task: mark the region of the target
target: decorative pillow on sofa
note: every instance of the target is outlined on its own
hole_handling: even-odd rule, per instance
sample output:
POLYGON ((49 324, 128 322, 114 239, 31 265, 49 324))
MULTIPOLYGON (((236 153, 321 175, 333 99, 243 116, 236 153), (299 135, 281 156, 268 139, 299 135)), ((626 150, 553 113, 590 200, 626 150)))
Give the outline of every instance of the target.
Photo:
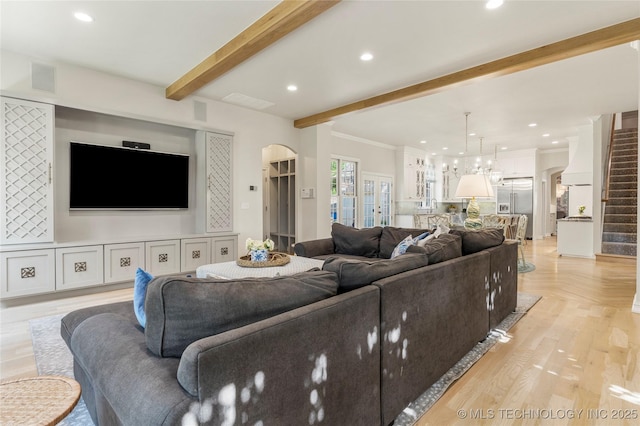
POLYGON ((394 275, 409 270, 415 269, 429 264, 427 257, 423 254, 411 254, 407 253, 394 259, 383 259, 361 260, 347 259, 338 256, 326 258, 322 270, 334 272, 338 275, 339 285, 339 292, 341 293, 362 287, 380 279, 394 275))
POLYGON ((334 242, 336 254, 344 254, 357 255, 367 257, 378 257, 380 238, 382 232, 382 228, 378 227, 359 229, 343 225, 339 223, 333 223, 331 234, 334 242))
POLYGON ((407 249, 407 253, 421 253, 426 254, 429 264, 434 264, 462 256, 462 241, 460 236, 451 234, 441 234, 439 237, 428 240, 424 246, 411 246, 407 249))
POLYGON ((414 238, 410 235, 400 242, 394 249, 390 257, 392 259, 393 259, 405 253, 406 253, 408 247, 417 244, 421 240, 428 236, 430 232, 425 232, 414 238))
POLYGON ((149 273, 140 268, 137 267, 134 284, 134 292, 133 299, 134 311, 140 325, 144 328, 146 321, 145 308, 144 306, 147 288, 148 284, 154 277, 149 273))
POLYGON ((380 238, 379 251, 378 257, 388 259, 390 258, 396 246, 408 236, 411 235, 419 236, 430 231, 426 229, 404 228, 387 226, 383 228, 380 238))
POLYGON ((403 254, 407 251, 407 248, 412 245, 415 245, 415 242, 411 235, 409 235, 396 246, 390 257, 392 259, 397 257, 403 254))
POLYGON ((488 229, 472 230, 450 230, 451 234, 459 235, 462 239, 462 254, 465 255, 476 253, 485 249, 497 246, 503 243, 505 237, 502 229, 496 228, 486 228, 488 229))
POLYGON ((147 289, 145 337, 148 349, 154 354, 164 357, 179 357, 188 345, 200 339, 243 326, 336 295, 338 288, 338 280, 336 274, 327 271, 313 270, 297 274, 268 278, 248 278, 229 280, 189 278, 183 277, 161 277, 154 279, 147 289))

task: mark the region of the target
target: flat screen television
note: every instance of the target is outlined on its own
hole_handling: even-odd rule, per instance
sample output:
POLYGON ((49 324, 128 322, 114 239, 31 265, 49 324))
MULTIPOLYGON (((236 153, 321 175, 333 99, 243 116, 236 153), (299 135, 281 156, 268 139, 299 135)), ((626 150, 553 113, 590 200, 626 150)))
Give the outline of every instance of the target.
POLYGON ((75 142, 70 142, 70 210, 171 210, 188 208, 189 171, 189 155, 112 146, 106 146, 75 142))

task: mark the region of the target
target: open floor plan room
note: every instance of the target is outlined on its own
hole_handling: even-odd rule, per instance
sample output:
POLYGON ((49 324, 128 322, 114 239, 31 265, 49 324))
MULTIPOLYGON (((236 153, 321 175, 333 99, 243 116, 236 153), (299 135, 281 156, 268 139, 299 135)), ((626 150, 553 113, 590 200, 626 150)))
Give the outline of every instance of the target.
MULTIPOLYGON (((503 424, 539 424, 552 419, 568 424, 637 424, 640 412, 640 362, 638 355, 640 344, 640 317, 632 313, 630 305, 635 292, 636 260, 612 257, 596 260, 557 256, 555 236, 541 240, 528 241, 524 248, 526 261, 535 265, 535 271, 518 274, 518 291, 543 296, 509 332, 458 380, 430 410, 417 421, 417 425, 498 423, 503 424)), ((1 379, 5 380, 36 375, 29 325, 31 319, 64 313, 84 307, 132 299, 132 288, 126 288, 89 295, 71 295, 50 300, 36 298, 6 302, 1 312, 1 379)))

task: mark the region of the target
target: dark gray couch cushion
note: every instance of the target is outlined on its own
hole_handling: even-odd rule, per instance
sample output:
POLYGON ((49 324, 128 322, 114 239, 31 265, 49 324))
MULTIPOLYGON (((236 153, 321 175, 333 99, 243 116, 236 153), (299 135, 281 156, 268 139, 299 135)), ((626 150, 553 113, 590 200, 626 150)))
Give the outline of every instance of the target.
POLYGON ((353 260, 340 257, 330 257, 326 259, 323 266, 323 270, 334 272, 338 275, 339 283, 339 292, 344 292, 368 285, 377 280, 397 274, 406 271, 429 265, 428 258, 423 254, 405 254, 392 259, 353 260))
POLYGON ((403 239, 410 235, 415 238, 429 230, 425 229, 397 228, 399 227, 383 227, 380 239, 379 256, 381 258, 389 259, 395 248, 403 239))
POLYGON ((460 236, 451 234, 442 234, 430 240, 423 247, 417 246, 410 246, 407 251, 407 253, 421 253, 426 254, 429 264, 434 264, 442 262, 462 256, 462 241, 460 236))
POLYGON ((330 272, 316 270, 293 275, 270 278, 247 278, 235 280, 187 278, 179 277, 158 277, 149 284, 145 305, 147 320, 145 332, 147 346, 150 351, 159 356, 170 357, 179 357, 187 346, 197 340, 258 321, 332 296, 337 294, 338 284, 337 276, 330 272))
POLYGON ((71 312, 63 317, 61 321, 61 335, 64 341, 70 346, 71 338, 76 328, 85 320, 93 316, 104 313, 113 313, 121 316, 125 318, 135 325, 142 329, 139 325, 135 315, 132 301, 125 301, 79 309, 71 312))
POLYGON ((346 226, 339 223, 333 223, 331 233, 334 243, 336 254, 346 254, 363 256, 368 257, 378 257, 380 238, 382 232, 382 228, 378 227, 359 229, 346 226))
POLYGON ((505 237, 502 229, 494 228, 486 228, 488 229, 472 230, 451 230, 450 233, 455 235, 459 235, 462 239, 462 254, 465 255, 472 254, 485 249, 497 246, 503 243, 505 237))

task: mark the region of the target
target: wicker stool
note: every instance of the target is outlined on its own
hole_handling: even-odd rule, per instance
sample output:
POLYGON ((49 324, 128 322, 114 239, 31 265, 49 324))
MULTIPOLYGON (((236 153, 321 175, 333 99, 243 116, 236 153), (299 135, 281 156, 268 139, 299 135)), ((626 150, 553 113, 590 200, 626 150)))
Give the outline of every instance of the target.
POLYGON ((58 376, 39 376, 28 378, 24 378, 0 383, 0 425, 55 425, 70 413, 77 403, 81 394, 81 388, 78 382, 70 378, 58 376))

